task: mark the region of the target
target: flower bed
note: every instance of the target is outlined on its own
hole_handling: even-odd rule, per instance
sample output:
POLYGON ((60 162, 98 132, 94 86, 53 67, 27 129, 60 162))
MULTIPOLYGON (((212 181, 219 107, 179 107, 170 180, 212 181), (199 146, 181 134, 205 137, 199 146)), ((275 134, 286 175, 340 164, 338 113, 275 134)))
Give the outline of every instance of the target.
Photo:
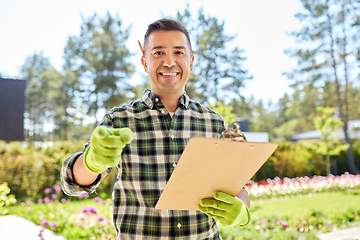
POLYGON ((278 197, 292 195, 315 193, 324 192, 344 190, 357 188, 360 184, 360 174, 354 175, 348 173, 338 176, 331 175, 327 177, 321 176, 306 177, 288 178, 286 177, 282 179, 276 177, 273 179, 262 180, 258 182, 250 181, 247 183, 245 187, 248 191, 251 199, 260 199, 278 197))

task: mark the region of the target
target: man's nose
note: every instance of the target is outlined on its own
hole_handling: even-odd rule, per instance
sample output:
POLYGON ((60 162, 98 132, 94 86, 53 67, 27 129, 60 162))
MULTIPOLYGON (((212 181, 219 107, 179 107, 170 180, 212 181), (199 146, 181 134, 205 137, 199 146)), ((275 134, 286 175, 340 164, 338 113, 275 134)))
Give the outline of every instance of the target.
POLYGON ((170 54, 166 56, 163 63, 163 66, 169 67, 169 68, 174 66, 176 65, 174 57, 170 54))

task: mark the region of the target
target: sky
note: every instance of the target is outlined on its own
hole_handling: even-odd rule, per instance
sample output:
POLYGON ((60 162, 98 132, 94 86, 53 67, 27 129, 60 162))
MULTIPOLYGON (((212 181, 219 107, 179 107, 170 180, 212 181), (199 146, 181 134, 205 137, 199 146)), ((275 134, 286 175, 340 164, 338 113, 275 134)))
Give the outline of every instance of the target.
MULTIPOLYGON (((20 67, 28 56, 42 51, 44 56, 49 58, 52 64, 57 70, 61 70, 63 62, 62 55, 68 36, 73 35, 79 35, 82 21, 81 16, 87 18, 96 13, 103 18, 108 10, 112 16, 119 15, 125 27, 131 25, 131 34, 127 44, 130 51, 136 53, 132 60, 136 67, 137 73, 132 77, 135 82, 144 72, 140 61, 141 55, 138 44, 136 39, 142 40, 148 25, 162 17, 162 13, 167 16, 175 16, 178 11, 183 12, 190 0, 171 1, 155 0, 151 1, 107 0, 98 1, 90 0, 64 0, 60 1, 42 0, 0 0, 0 71, 4 78, 18 78, 20 67)), ((298 20, 294 17, 295 13, 301 11, 301 5, 299 0, 201 0, 194 0, 188 5, 193 17, 197 16, 199 8, 203 7, 204 15, 213 16, 225 23, 225 33, 229 35, 237 34, 236 38, 231 44, 232 48, 236 46, 244 50, 243 56, 248 57, 243 66, 254 78, 246 82, 246 87, 240 91, 245 98, 253 97, 257 100, 277 102, 286 93, 292 94, 292 89, 288 87, 290 82, 282 73, 290 70, 296 66, 296 60, 284 55, 284 50, 295 46, 295 39, 286 33, 300 28, 298 20)), ((193 66, 196 67, 196 58, 193 66)))

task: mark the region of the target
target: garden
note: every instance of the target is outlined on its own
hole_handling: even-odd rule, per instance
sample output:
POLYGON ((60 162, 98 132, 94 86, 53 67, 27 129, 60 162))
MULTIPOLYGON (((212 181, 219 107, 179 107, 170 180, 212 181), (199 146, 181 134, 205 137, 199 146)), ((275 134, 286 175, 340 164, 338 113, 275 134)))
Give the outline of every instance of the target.
MULTIPOLYGON (((278 149, 245 187, 250 194, 252 221, 246 228, 219 226, 223 239, 317 239, 317 234, 335 231, 340 229, 360 226, 360 176, 347 173, 325 176, 321 169, 325 169, 320 155, 313 153, 311 165, 308 161, 302 161, 299 157, 303 152, 308 157, 309 153, 299 145, 286 143, 279 145, 278 149), (281 174, 294 177, 277 177, 281 174), (276 176, 264 179, 263 175, 276 176), (309 170, 312 176, 305 176, 309 170), (281 171, 276 166, 282 166, 281 171)), ((66 239, 115 239, 115 232, 112 220, 112 204, 110 195, 116 176, 116 170, 104 179, 96 194, 73 197, 64 195, 60 186, 59 175, 62 163, 67 155, 82 149, 82 143, 60 142, 51 146, 41 147, 25 147, 18 143, 6 143, 0 141, 0 215, 15 214, 31 221, 62 236, 66 239)), ((43 239, 42 231, 39 231, 39 240, 43 239)), ((342 167, 340 159, 338 167, 342 167)))
MULTIPOLYGON (((228 227, 219 225, 223 239, 316 239, 317 234, 360 225, 360 175, 344 174, 340 176, 331 176, 327 177, 315 176, 311 178, 277 178, 256 182, 250 181, 246 187, 250 194, 252 201, 251 207, 252 219, 251 223, 245 228, 228 227)), ((1 214, 15 214, 29 220, 62 236, 66 239, 115 239, 115 233, 112 220, 111 200, 104 194, 100 196, 93 196, 85 195, 74 198, 61 197, 61 187, 56 184, 49 188, 44 189, 45 197, 32 201, 17 201, 9 192, 8 184, 3 183, 1 187, 2 199, 7 201, 1 209, 1 214)), ((43 239, 41 230, 38 239, 43 239)))

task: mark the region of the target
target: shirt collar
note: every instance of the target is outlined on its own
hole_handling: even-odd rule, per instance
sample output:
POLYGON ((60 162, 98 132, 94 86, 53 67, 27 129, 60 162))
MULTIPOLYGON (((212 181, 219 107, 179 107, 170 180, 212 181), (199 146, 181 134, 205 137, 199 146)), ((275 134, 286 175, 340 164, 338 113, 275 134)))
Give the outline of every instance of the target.
MULTIPOLYGON (((145 89, 143 93, 142 100, 149 108, 153 109, 157 102, 158 103, 160 100, 161 99, 150 91, 152 90, 146 89, 145 89)), ((189 108, 190 99, 189 98, 185 91, 184 94, 180 97, 179 104, 180 105, 187 109, 189 108)))

